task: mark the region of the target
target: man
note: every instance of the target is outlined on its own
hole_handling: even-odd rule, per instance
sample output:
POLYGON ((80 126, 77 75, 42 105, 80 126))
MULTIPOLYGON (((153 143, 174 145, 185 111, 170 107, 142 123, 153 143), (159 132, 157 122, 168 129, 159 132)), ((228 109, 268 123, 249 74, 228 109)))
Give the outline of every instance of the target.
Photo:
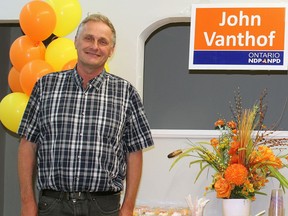
POLYGON ((82 21, 78 28, 75 38, 75 45, 78 55, 78 61, 75 69, 62 72, 50 74, 41 78, 35 85, 18 131, 21 138, 18 156, 19 175, 21 199, 21 216, 60 216, 73 215, 90 216, 111 215, 132 216, 141 175, 142 167, 142 149, 153 145, 152 137, 140 98, 134 87, 128 82, 114 75, 106 73, 104 67, 106 61, 113 54, 116 41, 116 33, 114 27, 107 17, 99 14, 92 14, 82 21), (37 187, 40 191, 39 203, 37 207, 33 189, 33 173, 37 165, 37 187), (120 208, 120 191, 124 189, 123 182, 126 178, 125 190, 123 201, 120 208))

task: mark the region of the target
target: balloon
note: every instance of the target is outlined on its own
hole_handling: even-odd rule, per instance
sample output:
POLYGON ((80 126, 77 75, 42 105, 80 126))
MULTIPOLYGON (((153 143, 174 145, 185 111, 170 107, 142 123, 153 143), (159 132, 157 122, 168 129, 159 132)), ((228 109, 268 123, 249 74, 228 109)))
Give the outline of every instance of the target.
POLYGON ((81 6, 78 0, 47 0, 47 2, 51 5, 55 12, 56 16, 56 26, 53 32, 56 36, 61 37, 65 36, 72 32, 78 25, 82 17, 82 11, 81 6))
POLYGON ((67 70, 72 69, 76 66, 77 62, 77 59, 74 59, 69 61, 63 66, 62 70, 67 70))
POLYGON ((15 69, 20 72, 23 66, 30 61, 36 59, 40 59, 44 60, 45 58, 45 54, 46 50, 45 45, 41 42, 36 43, 31 40, 27 35, 23 35, 16 39, 11 45, 9 54, 10 56, 10 60, 15 69))
POLYGON ((48 3, 41 1, 32 1, 28 3, 22 8, 22 9, 20 13, 19 22, 20 22, 20 26, 24 33, 28 36, 34 41, 42 41, 46 39, 51 35, 54 30, 56 26, 56 15, 53 8, 48 3))
POLYGON ((14 92, 23 92, 20 82, 20 72, 19 72, 13 67, 12 67, 9 72, 8 77, 8 82, 9 86, 13 93, 14 92))
POLYGON ((110 69, 108 63, 106 62, 104 66, 104 67, 106 71, 106 72, 110 72, 110 69))
POLYGON ((54 40, 53 40, 47 47, 45 55, 45 61, 47 61, 55 70, 56 71, 61 71, 65 64, 70 61, 74 59, 77 59, 77 52, 75 48, 74 43, 71 39, 65 38, 58 38, 54 40))
POLYGON ((29 98, 26 94, 18 92, 14 92, 16 93, 11 93, 5 96, 0 103, 0 118, 2 123, 5 127, 13 132, 17 132, 24 113, 26 107, 28 102, 29 98))
POLYGON ((20 83, 23 90, 29 97, 31 93, 35 84, 38 80, 40 78, 45 75, 54 71, 53 67, 50 64, 43 60, 37 59, 39 60, 34 60, 27 63, 22 69, 20 73, 20 83))

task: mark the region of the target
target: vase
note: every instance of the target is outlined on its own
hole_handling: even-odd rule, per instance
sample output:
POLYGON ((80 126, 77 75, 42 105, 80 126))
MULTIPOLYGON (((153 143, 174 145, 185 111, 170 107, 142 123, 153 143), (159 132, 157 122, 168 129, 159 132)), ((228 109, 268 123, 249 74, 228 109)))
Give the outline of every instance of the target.
POLYGON ((222 204, 222 206, 223 216, 250 216, 251 202, 251 200, 247 199, 223 199, 222 204))
POLYGON ((284 210, 283 196, 283 192, 282 189, 273 189, 271 192, 270 206, 269 209, 269 216, 283 216, 285 215, 284 210))

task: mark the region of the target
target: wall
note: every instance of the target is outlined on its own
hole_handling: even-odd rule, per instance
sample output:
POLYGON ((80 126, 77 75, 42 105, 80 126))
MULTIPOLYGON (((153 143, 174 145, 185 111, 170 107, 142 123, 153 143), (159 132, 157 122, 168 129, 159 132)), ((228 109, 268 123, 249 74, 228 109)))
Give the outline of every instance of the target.
MULTIPOLYGON (((158 0, 156 1, 152 0, 142 1, 124 0, 120 1, 106 0, 93 1, 85 0, 79 0, 83 11, 83 18, 89 13, 100 12, 108 16, 114 24, 117 31, 117 41, 116 54, 111 58, 110 67, 112 73, 122 76, 132 82, 142 95, 143 87, 143 72, 144 50, 144 43, 145 41, 153 31, 166 24, 176 22, 185 22, 189 21, 191 15, 190 13, 191 3, 218 3, 225 2, 225 0, 177 0, 158 0)), ((17 20, 23 6, 29 0, 10 0, 8 6, 5 1, 0 1, 0 22, 7 21, 13 21, 17 20)), ((283 1, 261 0, 254 0, 253 3, 278 2, 287 2, 287 0, 283 1)), ((240 0, 236 3, 251 3, 251 1, 245 0, 240 0)), ((66 37, 74 38, 75 32, 74 32, 66 37)))
POLYGON ((285 105, 288 99, 288 78, 287 71, 264 71, 224 70, 216 72, 212 70, 188 70, 190 26, 190 23, 178 23, 164 26, 159 29, 149 37, 145 44, 144 73, 144 84, 143 97, 145 109, 149 120, 150 126, 154 129, 201 129, 210 130, 214 128, 214 123, 220 116, 230 120, 231 116, 230 101, 235 108, 235 103, 234 99, 235 93, 239 87, 242 98, 242 102, 243 108, 250 108, 260 96, 266 88, 267 94, 264 101, 268 108, 265 117, 265 125, 269 128, 273 127, 277 122, 277 130, 288 130, 288 104, 285 105))
MULTIPOLYGON (((19 215, 20 210, 19 205, 19 194, 17 172, 17 151, 19 140, 18 136, 15 134, 10 132, 4 128, 2 124, 0 126, 0 188, 0 216, 3 215, 2 214, 6 216, 11 215, 19 215)), ((1 68, 0 91, 0 101, 6 94, 10 93, 8 85, 8 74, 11 66, 9 59, 9 50, 10 46, 16 38, 22 35, 19 25, 15 24, 7 24, 9 25, 0 24, 0 33, 1 37, 0 46, 4 55, 1 56, 0 61, 1 68)))
MULTIPOLYGON (((144 42, 154 30, 166 24, 176 22, 188 22, 190 15, 190 5, 193 3, 199 3, 201 1, 181 0, 152 0, 142 1, 124 0, 120 1, 104 0, 94 1, 80 0, 82 7, 84 17, 87 13, 100 12, 110 17, 117 30, 118 36, 117 46, 115 56, 112 57, 110 64, 111 72, 127 79, 134 84, 142 96, 143 90, 143 73, 144 51, 144 42)), ((138 199, 138 203, 158 203, 162 202, 171 203, 176 203, 180 205, 185 205, 184 197, 190 192, 194 197, 203 195, 203 188, 208 182, 204 176, 194 186, 194 178, 196 170, 193 168, 189 169, 184 166, 179 166, 175 169, 169 172, 171 161, 166 158, 167 153, 173 150, 187 145, 187 137, 189 137, 194 141, 199 140, 199 135, 202 131, 189 131, 179 136, 183 131, 160 131, 154 130, 153 135, 155 139, 155 148, 145 152, 144 159, 144 164, 143 177, 140 188, 138 199)), ((18 139, 7 132, 5 134, 5 181, 5 216, 15 215, 19 215, 20 206, 18 201, 17 180, 17 171, 15 167, 17 155, 16 151, 18 143, 18 139)), ((0 1, 0 22, 14 22, 17 20, 22 6, 29 1, 23 0, 11 0, 8 5, 5 1, 0 1)), ((207 207, 207 215, 221 215, 220 200, 214 199, 215 194, 211 194, 211 201, 207 207)), ((257 202, 253 203, 253 214, 266 207, 270 196, 257 198, 257 202)), ((205 131, 201 139, 207 140, 211 135, 211 131, 205 131)), ((268 196, 271 189, 275 186, 272 182, 267 189, 268 196)), ((0 157, 0 172, 3 164, 0 157)), ((73 38, 74 32, 67 37, 73 38)), ((210 1, 205 0, 200 3, 206 3, 210 1)), ((285 195, 286 203, 288 199, 287 195, 285 195)), ((217 3, 216 0, 209 3, 217 3)), ((246 3, 250 1, 238 1, 246 3)), ((6 75, 2 80, 6 80, 6 75)))
MULTIPOLYGON (((0 128, 0 174, 1 172, 0 179, 0 216, 3 212, 4 208, 4 181, 5 175, 3 175, 5 171, 5 158, 6 134, 5 130, 1 125, 0 128)), ((2 99, 7 93, 8 86, 7 81, 7 74, 9 70, 8 64, 9 60, 8 56, 6 55, 1 55, 0 64, 2 66, 0 72, 1 76, 0 83, 0 99, 2 99)), ((5 29, 3 26, 0 26, 0 30, 1 40, 0 44, 9 44, 10 42, 10 32, 5 31, 6 27, 5 29)), ((1 52, 6 53, 9 51, 7 46, 1 46, 2 50, 1 52)))
MULTIPOLYGON (((142 95, 143 80, 144 43, 146 39, 154 30, 163 25, 168 23, 175 22, 180 20, 189 21, 190 13, 190 6, 192 2, 197 2, 199 1, 183 0, 175 1, 171 0, 145 1, 133 1, 127 0, 119 1, 103 0, 97 1, 79 0, 83 10, 83 18, 87 13, 100 12, 108 16, 114 24, 117 31, 117 43, 116 54, 111 58, 110 68, 113 73, 128 79, 130 81, 138 88, 142 95)), ((1 22, 6 21, 17 20, 24 4, 28 2, 23 0, 12 0, 8 6, 6 6, 5 2, 1 0, 0 7, 0 18, 1 22), (13 11, 11 6, 11 5, 13 5, 13 11)), ((74 33, 72 33, 66 37, 74 38, 74 33)))

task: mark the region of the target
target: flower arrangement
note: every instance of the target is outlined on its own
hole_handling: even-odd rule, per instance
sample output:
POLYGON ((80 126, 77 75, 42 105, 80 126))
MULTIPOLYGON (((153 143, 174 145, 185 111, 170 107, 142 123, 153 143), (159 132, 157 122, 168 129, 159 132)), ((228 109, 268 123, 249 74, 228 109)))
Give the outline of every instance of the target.
POLYGON ((204 170, 209 167, 213 168, 215 172, 212 177, 212 184, 206 188, 207 191, 211 190, 215 190, 218 198, 248 199, 255 200, 255 194, 266 194, 260 191, 268 181, 269 176, 278 180, 283 190, 288 187, 288 181, 280 172, 280 168, 287 168, 288 153, 284 154, 280 147, 288 146, 288 140, 285 138, 271 138, 271 134, 276 130, 268 130, 264 124, 264 119, 267 107, 264 103, 264 99, 267 93, 263 92, 258 102, 250 109, 243 109, 239 90, 235 95, 235 107, 230 103, 230 108, 234 119, 230 121, 221 118, 215 122, 215 128, 219 130, 219 138, 211 138, 210 142, 204 142, 193 144, 187 150, 177 150, 169 154, 167 158, 177 157, 172 164, 170 169, 172 169, 178 161, 185 157, 192 157, 197 159, 190 161, 190 166, 194 164, 200 164, 200 171, 196 177, 196 181, 204 170), (277 154, 272 150, 278 150, 277 154))

